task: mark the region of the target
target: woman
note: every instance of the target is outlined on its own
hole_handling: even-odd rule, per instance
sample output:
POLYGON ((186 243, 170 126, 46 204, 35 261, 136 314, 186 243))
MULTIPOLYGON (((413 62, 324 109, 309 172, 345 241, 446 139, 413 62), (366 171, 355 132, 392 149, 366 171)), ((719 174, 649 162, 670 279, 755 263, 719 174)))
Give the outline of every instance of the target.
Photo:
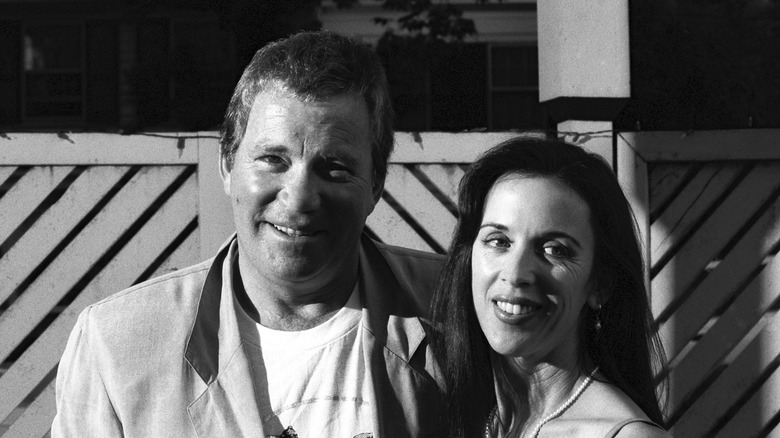
POLYGON ((459 200, 459 222, 433 302, 433 319, 442 332, 434 340, 434 350, 443 367, 448 388, 447 399, 451 437, 603 437, 666 437, 652 372, 663 363, 663 349, 653 328, 644 282, 643 265, 631 209, 610 168, 603 159, 580 148, 555 140, 525 137, 513 139, 496 146, 472 164, 461 182, 459 200))

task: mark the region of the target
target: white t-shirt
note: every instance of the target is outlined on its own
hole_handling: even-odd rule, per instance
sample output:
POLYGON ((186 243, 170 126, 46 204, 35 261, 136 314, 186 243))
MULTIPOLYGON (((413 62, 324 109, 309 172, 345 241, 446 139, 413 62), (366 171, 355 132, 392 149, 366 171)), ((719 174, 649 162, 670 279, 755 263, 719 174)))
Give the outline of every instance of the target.
POLYGON ((292 426, 300 438, 318 437, 351 438, 372 432, 371 403, 371 381, 366 377, 362 340, 362 314, 359 296, 356 286, 345 306, 327 321, 311 329, 294 332, 278 331, 256 324, 261 346, 262 360, 256 360, 252 363, 259 399, 261 418, 266 435, 280 435, 288 426, 292 426))

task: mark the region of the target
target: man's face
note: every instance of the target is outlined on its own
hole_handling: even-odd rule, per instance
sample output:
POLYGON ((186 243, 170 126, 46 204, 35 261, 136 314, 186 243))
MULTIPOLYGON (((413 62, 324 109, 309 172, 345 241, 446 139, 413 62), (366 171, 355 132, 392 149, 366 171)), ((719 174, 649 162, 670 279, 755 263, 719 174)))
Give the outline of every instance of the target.
POLYGON ((311 102, 304 102, 286 92, 261 92, 253 103, 244 137, 237 149, 232 168, 228 170, 223 159, 222 166, 224 187, 231 200, 238 239, 242 276, 250 275, 254 281, 264 284, 316 290, 338 281, 340 276, 348 276, 356 273, 359 238, 366 219, 373 209, 377 196, 372 190, 372 166, 368 112, 364 100, 357 95, 349 94, 311 102))

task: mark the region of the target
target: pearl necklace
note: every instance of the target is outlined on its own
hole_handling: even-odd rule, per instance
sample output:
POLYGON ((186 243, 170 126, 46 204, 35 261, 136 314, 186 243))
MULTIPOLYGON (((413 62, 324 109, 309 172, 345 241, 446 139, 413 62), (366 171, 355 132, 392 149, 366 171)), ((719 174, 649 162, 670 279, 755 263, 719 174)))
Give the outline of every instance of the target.
MULTIPOLYGON (((536 438, 538 435, 541 429, 546 423, 563 414, 578 398, 591 383, 596 372, 600 369, 597 365, 593 370, 580 385, 574 393, 557 409, 555 411, 544 418, 537 424, 530 436, 532 438, 536 438)), ((493 409, 488 417, 487 423, 485 427, 485 438, 490 438, 490 427, 492 420, 497 413, 497 404, 493 409)))

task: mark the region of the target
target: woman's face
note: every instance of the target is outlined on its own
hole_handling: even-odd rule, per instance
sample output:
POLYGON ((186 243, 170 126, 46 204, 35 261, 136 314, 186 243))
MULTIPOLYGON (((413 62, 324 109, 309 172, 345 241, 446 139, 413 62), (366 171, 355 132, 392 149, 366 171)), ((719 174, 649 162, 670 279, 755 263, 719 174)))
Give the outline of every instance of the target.
MULTIPOLYGON (((576 359, 579 319, 591 293, 591 273, 594 261, 594 240, 589 207, 579 195, 561 183, 550 178, 508 174, 500 177, 488 193, 480 228, 472 249, 472 281, 473 301, 480 325, 493 349, 501 355, 522 358, 524 362, 534 363, 576 359)), ((597 305, 595 294, 590 304, 597 305)))

